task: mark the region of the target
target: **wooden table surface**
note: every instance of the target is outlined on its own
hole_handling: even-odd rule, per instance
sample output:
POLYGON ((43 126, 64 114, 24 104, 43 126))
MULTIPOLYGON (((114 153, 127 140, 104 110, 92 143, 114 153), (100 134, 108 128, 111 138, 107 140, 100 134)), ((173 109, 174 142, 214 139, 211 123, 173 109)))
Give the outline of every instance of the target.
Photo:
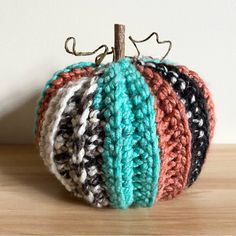
POLYGON ((0 234, 5 236, 10 235, 236 235, 236 145, 212 145, 207 161, 200 177, 194 185, 175 200, 160 202, 151 208, 141 209, 118 210, 106 208, 107 209, 95 209, 72 197, 46 169, 34 146, 30 145, 2 145, 0 148, 0 234))

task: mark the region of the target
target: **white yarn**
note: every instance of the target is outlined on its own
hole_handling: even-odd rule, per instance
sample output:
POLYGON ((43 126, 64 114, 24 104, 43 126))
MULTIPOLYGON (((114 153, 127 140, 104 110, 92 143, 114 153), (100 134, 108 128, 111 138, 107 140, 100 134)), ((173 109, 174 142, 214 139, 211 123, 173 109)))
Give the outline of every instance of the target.
POLYGON ((68 102, 79 90, 82 98, 80 103, 84 105, 80 114, 72 120, 73 126, 78 128, 74 128, 74 140, 84 138, 91 144, 87 145, 83 145, 76 154, 75 150, 71 150, 72 156, 70 161, 78 165, 83 162, 87 162, 86 157, 95 158, 104 150, 101 145, 102 141, 98 134, 96 133, 90 136, 86 135, 87 128, 95 128, 100 125, 103 126, 98 118, 100 111, 92 109, 92 98, 88 97, 96 92, 98 76, 95 77, 84 77, 76 81, 72 81, 62 88, 59 89, 56 94, 51 100, 45 113, 40 135, 39 146, 41 155, 44 161, 45 165, 49 167, 49 169, 65 187, 68 191, 72 192, 75 196, 84 198, 89 202, 99 207, 109 204, 107 198, 104 194, 104 187, 100 184, 93 186, 88 185, 87 193, 83 195, 82 186, 88 177, 90 178, 98 174, 103 175, 96 165, 91 166, 87 169, 82 167, 80 175, 74 174, 72 178, 64 178, 59 172, 60 168, 63 168, 63 164, 60 165, 56 164, 54 158, 55 154, 55 149, 59 150, 63 145, 65 140, 61 136, 56 134, 60 128, 60 123, 64 112, 68 113, 73 112, 74 106, 70 104, 68 106, 68 102), (101 200, 96 199, 94 194, 101 196, 101 200), (94 144, 95 141, 100 144, 94 144), (90 127, 87 126, 89 121, 90 127), (95 157, 91 152, 95 153, 95 157))
MULTIPOLYGON (((94 126, 97 126, 99 119, 97 119, 97 115, 99 114, 99 111, 94 111, 91 106, 92 106, 92 99, 89 100, 85 102, 85 101, 92 93, 93 95, 96 90, 98 85, 97 84, 98 77, 92 77, 88 89, 86 89, 84 93, 82 98, 81 103, 85 105, 84 109, 79 119, 79 127, 77 132, 76 133, 77 138, 79 139, 83 137, 89 141, 93 141, 98 140, 99 136, 95 133, 92 137, 88 137, 85 133, 88 125, 88 120, 90 123, 95 121, 94 126)), ((93 204, 94 202, 94 194, 101 193, 104 189, 104 187, 99 184, 94 188, 88 185, 88 195, 84 196, 87 201, 93 204)), ((79 179, 80 179, 81 184, 84 184, 88 176, 93 176, 98 173, 100 174, 96 165, 89 167, 88 174, 86 168, 82 169, 81 174, 79 179)), ((96 147, 92 142, 91 144, 86 146, 82 146, 78 153, 78 160, 77 158, 78 164, 79 164, 86 161, 84 158, 84 156, 88 151, 88 155, 90 151, 95 149, 96 147)), ((103 201, 105 202, 99 203, 95 203, 99 208, 103 205, 107 205, 107 200, 103 201)), ((93 158, 97 158, 94 155, 93 158)))
POLYGON ((54 152, 54 141, 58 126, 62 115, 64 110, 66 109, 67 103, 77 90, 81 89, 84 84, 88 78, 84 77, 76 81, 72 81, 68 83, 65 87, 59 89, 56 94, 51 100, 48 107, 47 111, 45 113, 44 119, 42 127, 40 134, 39 149, 40 147, 40 154, 43 159, 45 164, 49 167, 49 169, 65 187, 69 191, 73 191, 76 186, 71 180, 67 180, 63 178, 59 173, 55 164, 53 160, 54 152))

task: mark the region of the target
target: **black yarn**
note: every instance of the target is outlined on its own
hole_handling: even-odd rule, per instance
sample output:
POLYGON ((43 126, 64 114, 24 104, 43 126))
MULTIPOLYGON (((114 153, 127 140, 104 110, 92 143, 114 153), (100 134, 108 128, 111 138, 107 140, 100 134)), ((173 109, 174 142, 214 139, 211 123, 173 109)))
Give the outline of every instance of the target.
MULTIPOLYGON (((70 104, 74 102, 76 105, 75 105, 78 109, 73 110, 72 114, 64 111, 61 119, 58 126, 58 130, 55 137, 57 138, 59 137, 63 138, 63 145, 58 149, 54 149, 54 154, 53 159, 57 167, 59 174, 65 178, 70 179, 77 184, 73 179, 75 175, 81 172, 78 166, 71 161, 74 153, 74 128, 72 123, 72 119, 75 114, 79 112, 79 108, 81 111, 80 102, 81 98, 82 100, 82 94, 76 95, 75 97, 75 95, 71 97, 67 103, 68 104, 70 104)), ((76 188, 74 194, 81 194, 78 188, 76 188)))
POLYGON ((194 80, 190 79, 186 74, 180 73, 179 69, 175 66, 162 63, 158 63, 148 62, 143 65, 149 67, 161 75, 163 79, 167 81, 173 88, 177 94, 184 104, 187 113, 190 130, 192 135, 191 152, 192 155, 191 164, 188 181, 189 188, 196 180, 201 171, 206 155, 207 150, 209 145, 209 122, 208 115, 207 102, 202 91, 194 80))

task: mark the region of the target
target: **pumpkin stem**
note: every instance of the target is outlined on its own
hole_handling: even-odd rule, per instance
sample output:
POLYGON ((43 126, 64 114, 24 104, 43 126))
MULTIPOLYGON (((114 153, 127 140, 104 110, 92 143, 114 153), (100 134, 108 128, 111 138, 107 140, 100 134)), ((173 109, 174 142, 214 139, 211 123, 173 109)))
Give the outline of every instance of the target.
POLYGON ((114 27, 114 53, 113 60, 116 61, 117 61, 122 58, 125 57, 125 25, 117 24, 115 24, 114 27))

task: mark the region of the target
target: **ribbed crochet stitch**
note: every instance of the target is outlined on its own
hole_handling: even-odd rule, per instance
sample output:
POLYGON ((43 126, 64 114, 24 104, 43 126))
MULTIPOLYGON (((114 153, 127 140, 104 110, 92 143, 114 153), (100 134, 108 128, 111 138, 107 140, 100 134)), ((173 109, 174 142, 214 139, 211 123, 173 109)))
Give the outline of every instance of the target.
POLYGON ((77 63, 79 64, 74 64, 65 68, 64 70, 61 70, 55 73, 52 77, 46 84, 44 89, 38 102, 35 113, 36 113, 35 117, 35 136, 37 141, 39 138, 39 133, 42 126, 43 121, 45 112, 51 99, 56 93, 57 90, 65 85, 70 81, 77 80, 84 76, 88 76, 92 74, 94 70, 94 68, 89 66, 94 64, 91 63, 77 63))
POLYGON ((191 70, 189 70, 186 66, 180 65, 182 66, 178 66, 178 68, 180 72, 185 74, 186 75, 191 79, 195 80, 198 85, 198 86, 202 91, 206 100, 207 100, 208 116, 210 131, 210 140, 212 140, 214 133, 216 120, 215 122, 215 118, 214 105, 212 98, 211 93, 206 84, 200 76, 195 72, 191 70))
POLYGON ((36 141, 45 164, 67 190, 77 197, 85 199, 88 203, 96 207, 110 206, 116 208, 127 208, 131 206, 151 207, 156 200, 166 200, 174 198, 195 181, 200 173, 214 132, 215 122, 214 107, 210 92, 205 83, 198 74, 181 65, 177 65, 172 62, 149 58, 124 58, 109 64, 97 66, 93 63, 85 62, 74 64, 55 73, 47 83, 42 93, 36 110, 35 131, 36 141))
MULTIPOLYGON (((137 68, 146 80, 146 81, 155 97, 156 122, 157 132, 159 138, 159 142, 161 157, 161 171, 159 180, 158 199, 162 199, 166 200, 171 199, 182 192, 187 183, 191 160, 191 134, 184 105, 178 98, 172 87, 158 74, 148 67, 137 65, 137 68)), ((141 63, 145 65, 145 61, 141 63)))
POLYGON ((102 144, 103 140, 102 137, 100 121, 98 117, 100 111, 96 111, 91 108, 94 91, 97 89, 97 77, 93 77, 91 78, 86 78, 85 86, 76 92, 67 103, 67 106, 62 115, 55 140, 54 149, 56 153, 53 160, 58 164, 59 168, 62 164, 61 173, 66 178, 72 178, 78 187, 74 193, 79 196, 81 195, 92 204, 99 206, 107 205, 107 201, 106 194, 104 190, 104 184, 102 180, 101 167, 102 161, 101 156, 102 144))
POLYGON ((95 96, 93 105, 95 109, 103 110, 104 120, 106 121, 104 147, 103 157, 104 163, 103 167, 108 194, 112 207, 126 208, 132 204, 144 206, 151 206, 154 202, 157 191, 157 181, 159 173, 159 151, 157 145, 157 140, 155 128, 154 100, 142 76, 136 72, 135 68, 127 58, 114 63, 107 68, 104 74, 98 81, 98 88, 95 96))
POLYGON ((39 149, 40 147, 40 154, 43 159, 45 163, 49 168, 51 172, 55 174, 55 175, 61 182, 65 186, 68 191, 74 192, 76 187, 72 179, 68 178, 64 178, 60 173, 58 167, 54 161, 54 144, 58 126, 62 115, 66 107, 69 100, 74 93, 83 86, 86 80, 85 81, 85 77, 83 80, 76 81, 76 83, 70 82, 63 88, 59 89, 55 96, 51 99, 50 105, 45 114, 45 116, 40 134, 39 149))
POLYGON ((149 62, 145 64, 161 75, 174 89, 178 95, 185 106, 186 111, 188 117, 189 125, 192 135, 192 146, 191 150, 192 156, 191 167, 189 175, 188 186, 191 186, 192 184, 197 178, 200 173, 205 158, 209 143, 209 127, 208 112, 206 102, 204 95, 200 89, 195 81, 189 78, 184 74, 179 71, 177 67, 170 65, 154 63, 149 62))

